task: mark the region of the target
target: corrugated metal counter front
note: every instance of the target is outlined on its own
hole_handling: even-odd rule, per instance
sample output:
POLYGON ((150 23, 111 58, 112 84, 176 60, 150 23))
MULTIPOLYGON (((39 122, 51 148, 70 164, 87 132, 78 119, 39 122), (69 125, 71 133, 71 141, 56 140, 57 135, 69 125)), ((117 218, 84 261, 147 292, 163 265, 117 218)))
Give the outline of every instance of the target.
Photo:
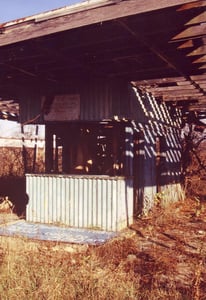
POLYGON ((76 175, 42 174, 26 174, 26 190, 28 197, 28 202, 26 210, 26 221, 33 222, 59 224, 63 224, 68 226, 82 228, 98 229, 110 231, 117 231, 125 228, 133 222, 133 181, 131 178, 87 175, 76 175))

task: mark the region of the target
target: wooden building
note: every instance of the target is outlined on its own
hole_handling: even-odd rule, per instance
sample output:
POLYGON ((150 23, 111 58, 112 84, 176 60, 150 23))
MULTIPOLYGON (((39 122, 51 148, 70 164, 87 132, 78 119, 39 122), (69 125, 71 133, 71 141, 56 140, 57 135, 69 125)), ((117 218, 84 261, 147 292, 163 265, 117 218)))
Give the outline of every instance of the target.
POLYGON ((196 1, 164 0, 148 2, 137 0, 95 0, 82 3, 7 23, 1 25, 0 44, 1 69, 0 78, 0 94, 3 99, 16 99, 20 105, 20 123, 46 124, 45 174, 26 174, 28 199, 26 219, 33 222, 60 223, 77 227, 97 228, 115 231, 126 227, 133 223, 135 217, 147 212, 154 204, 155 195, 160 194, 163 201, 175 201, 181 198, 183 194, 181 183, 181 127, 192 118, 200 119, 206 117, 205 98, 206 81, 205 68, 205 9, 206 1, 196 1))

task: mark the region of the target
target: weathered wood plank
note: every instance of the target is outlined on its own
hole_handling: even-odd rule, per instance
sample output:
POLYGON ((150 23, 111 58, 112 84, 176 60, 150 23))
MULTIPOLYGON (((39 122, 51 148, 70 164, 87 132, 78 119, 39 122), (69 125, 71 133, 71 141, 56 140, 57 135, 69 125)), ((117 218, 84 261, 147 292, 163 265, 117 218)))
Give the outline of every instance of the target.
POLYGON ((198 85, 203 89, 206 89, 206 80, 205 83, 202 83, 198 85))
POLYGON ((188 97, 183 95, 181 96, 175 96, 167 95, 163 95, 162 97, 164 101, 195 101, 193 100, 201 101, 206 100, 206 97, 204 96, 188 96, 188 97))
POLYGON ((64 16, 54 18, 54 19, 45 20, 41 22, 35 23, 35 20, 30 20, 30 22, 26 22, 27 20, 17 22, 16 26, 12 26, 8 27, 5 25, 1 28, 3 33, 0 36, 0 46, 16 43, 21 41, 44 36, 50 34, 94 24, 101 24, 103 22, 119 18, 143 13, 165 8, 179 5, 184 4, 191 2, 190 0, 161 0, 157 1, 155 0, 151 1, 139 0, 129 0, 125 1, 117 2, 115 1, 110 4, 104 6, 91 9, 85 10, 64 16))
POLYGON ((206 6, 206 2, 205 0, 201 0, 199 1, 191 1, 191 3, 188 3, 181 6, 178 10, 179 11, 189 10, 195 8, 202 7, 206 6))
POLYGON ((164 84, 171 83, 182 82, 186 81, 186 78, 181 76, 181 77, 164 78, 151 79, 147 80, 139 80, 134 82, 134 84, 142 85, 146 85, 149 84, 147 85, 158 84, 164 84))
POLYGON ((189 106, 189 111, 197 110, 198 111, 206 111, 206 105, 205 104, 201 105, 200 104, 196 105, 193 105, 189 106))
POLYGON ((189 22, 186 23, 186 25, 192 25, 201 23, 206 21, 206 11, 202 13, 197 16, 189 21, 189 22))
POLYGON ((176 91, 178 92, 186 89, 189 90, 196 90, 194 86, 190 84, 191 85, 183 86, 185 87, 180 86, 176 86, 162 87, 156 87, 148 88, 149 91, 157 93, 160 92, 176 92, 176 91))
POLYGON ((199 47, 188 54, 187 56, 189 56, 202 55, 206 54, 206 45, 203 45, 199 47))
POLYGON ((172 38, 172 41, 175 41, 185 39, 190 39, 195 37, 204 36, 206 31, 206 24, 202 23, 204 24, 191 26, 184 30, 180 33, 176 35, 176 36, 172 38))
POLYGON ((201 69, 206 69, 206 64, 205 64, 200 67, 198 68, 201 69))
POLYGON ((206 55, 204 55, 199 58, 193 61, 193 64, 200 63, 205 63, 206 61, 206 55))
POLYGON ((182 87, 182 88, 187 88, 188 85, 191 85, 191 81, 182 81, 182 82, 177 82, 177 85, 182 87), (183 86, 185 86, 183 87, 183 86))
POLYGON ((190 95, 195 96, 193 95, 201 96, 204 94, 202 93, 197 90, 193 90, 181 89, 183 90, 175 91, 170 91, 158 92, 154 92, 153 90, 152 94, 159 96, 163 95, 164 93, 164 95, 179 96, 192 96, 190 95))
POLYGON ((185 42, 184 43, 177 47, 177 49, 181 49, 190 48, 194 47, 194 43, 193 40, 189 40, 185 42))
POLYGON ((197 82, 202 80, 206 80, 206 74, 201 74, 203 75, 194 75, 190 76, 191 80, 197 81, 197 82))

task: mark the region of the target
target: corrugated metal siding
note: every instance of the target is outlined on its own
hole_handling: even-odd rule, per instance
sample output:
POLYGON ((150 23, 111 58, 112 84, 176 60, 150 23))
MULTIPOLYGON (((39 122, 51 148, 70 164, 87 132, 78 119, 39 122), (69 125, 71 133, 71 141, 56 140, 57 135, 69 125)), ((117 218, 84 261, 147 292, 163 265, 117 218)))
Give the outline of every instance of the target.
MULTIPOLYGON (((80 94, 80 121, 100 121, 104 119, 111 119, 116 115, 120 118, 131 118, 132 114, 131 113, 132 109, 130 104, 130 100, 128 86, 127 82, 123 82, 108 80, 88 80, 84 82, 79 81, 78 83, 63 85, 59 85, 58 89, 49 90, 48 92, 42 91, 38 94, 32 90, 28 94, 28 90, 21 98, 20 109, 21 122, 25 122, 34 118, 40 114, 42 117, 41 106, 42 96, 47 94, 51 95, 70 94, 80 94)), ((36 121, 42 122, 41 117, 36 121)))
POLYGON ((32 121, 34 123, 40 124, 43 122, 42 117, 41 108, 42 96, 40 91, 37 91, 33 89, 28 91, 26 90, 24 90, 20 92, 19 100, 20 102, 20 118, 19 118, 21 123, 30 122, 32 121))
POLYGON ((91 81, 84 85, 80 85, 80 90, 81 108, 80 119, 83 120, 94 121, 98 121, 104 119, 110 119, 117 115, 120 118, 128 118, 131 114, 130 109, 130 105, 128 105, 129 98, 128 95, 129 94, 128 89, 128 83, 122 83, 111 81, 91 81))
POLYGON ((105 176, 83 176, 45 175, 34 175, 26 175, 27 192, 29 199, 27 207, 26 217, 27 221, 45 223, 56 223, 63 224, 74 227, 87 228, 96 228, 111 231, 116 231, 126 227, 133 222, 133 196, 132 179, 126 179, 122 177, 117 177, 113 178, 105 176))

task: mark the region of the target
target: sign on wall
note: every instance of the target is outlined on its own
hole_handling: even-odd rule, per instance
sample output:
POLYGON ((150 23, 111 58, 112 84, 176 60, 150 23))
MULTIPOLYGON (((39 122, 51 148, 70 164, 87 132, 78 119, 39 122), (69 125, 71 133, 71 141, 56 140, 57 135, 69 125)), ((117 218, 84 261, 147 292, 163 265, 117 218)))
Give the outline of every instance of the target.
POLYGON ((78 120, 80 116, 80 95, 78 94, 68 94, 64 95, 56 95, 53 100, 49 108, 48 114, 44 114, 44 120, 47 121, 63 121, 78 120))

